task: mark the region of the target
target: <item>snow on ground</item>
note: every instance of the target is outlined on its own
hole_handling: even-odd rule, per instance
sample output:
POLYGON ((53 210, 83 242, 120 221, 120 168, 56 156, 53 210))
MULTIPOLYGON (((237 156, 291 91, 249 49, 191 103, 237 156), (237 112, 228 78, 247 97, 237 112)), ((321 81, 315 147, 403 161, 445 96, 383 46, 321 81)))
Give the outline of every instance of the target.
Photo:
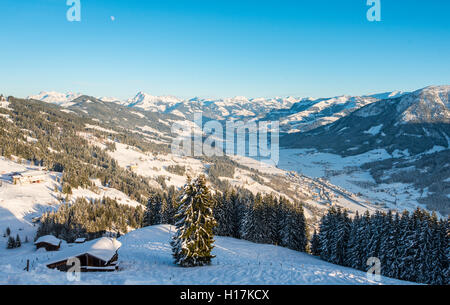
POLYGON ((368 162, 384 160, 392 157, 383 149, 379 149, 355 156, 343 157, 335 154, 327 153, 319 153, 314 150, 300 149, 280 149, 280 161, 278 165, 279 168, 287 170, 293 170, 311 177, 326 177, 326 170, 342 170, 347 167, 354 167, 368 162))
POLYGON ((3 108, 9 110, 14 110, 8 106, 10 106, 10 103, 7 101, 3 100, 4 101, 0 101, 0 108, 3 108))
POLYGON ((9 114, 6 114, 0 113, 0 117, 5 119, 7 122, 12 123, 13 123, 12 119, 11 119, 9 114))
MULTIPOLYGON (((384 150, 374 150, 360 155, 345 157, 328 153, 321 153, 314 150, 298 149, 280 149, 280 161, 278 167, 287 170, 293 170, 314 178, 322 178, 348 191, 353 193, 382 208, 385 207, 396 209, 401 211, 406 209, 411 211, 421 205, 416 201, 424 195, 417 191, 411 184, 395 183, 377 185, 374 180, 369 171, 360 169, 359 166, 368 162, 384 160, 393 157, 384 150)), ((394 155, 400 154, 397 150, 394 155)))
POLYGON ((101 199, 107 197, 114 199, 120 204, 128 205, 133 207, 142 206, 140 203, 134 200, 130 199, 127 195, 122 192, 118 190, 113 188, 109 188, 102 185, 99 179, 93 180, 97 188, 95 192, 91 190, 82 188, 72 189, 72 193, 71 200, 73 202, 78 198, 85 198, 88 200, 92 200, 101 199))
POLYGON ((106 129, 96 125, 85 124, 85 127, 88 129, 93 129, 104 132, 113 134, 117 134, 117 132, 113 130, 110 129, 106 129))
MULTIPOLYGON (((0 249, 0 284, 110 284, 114 285, 129 284, 184 284, 205 285, 236 284, 240 285, 303 284, 312 284, 327 285, 332 284, 345 285, 388 284, 392 285, 401 284, 412 284, 407 282, 381 277, 380 283, 367 278, 366 273, 349 268, 331 264, 309 255, 277 246, 257 244, 242 240, 222 237, 217 237, 213 253, 216 257, 211 266, 191 268, 182 268, 174 265, 170 244, 170 239, 174 231, 174 227, 167 225, 159 225, 134 231, 119 238, 123 246, 118 250, 120 271, 109 273, 82 273, 80 282, 72 282, 68 280, 66 273, 46 268, 44 263, 51 261, 53 256, 60 254, 42 251, 35 251, 31 244, 26 244, 21 248, 12 250, 0 249), (31 262, 31 272, 22 271, 28 258, 31 262)), ((72 245, 63 244, 61 251, 72 245)))
POLYGON ((364 133, 373 135, 374 136, 380 133, 381 130, 383 126, 383 124, 375 126, 374 126, 369 129, 370 130, 364 131, 364 133))
MULTIPOLYGON (((0 157, 0 249, 5 248, 7 239, 2 236, 7 227, 10 228, 14 237, 19 234, 22 241, 27 237, 30 241, 34 239, 37 228, 33 223, 33 219, 40 216, 44 213, 51 210, 56 210, 60 204, 59 198, 64 196, 60 194, 61 186, 60 182, 61 173, 47 172, 46 179, 43 183, 15 185, 12 184, 11 174, 18 172, 20 173, 43 169, 26 164, 22 164, 0 157)), ((127 195, 120 191, 115 189, 102 186, 99 180, 93 180, 97 188, 95 191, 81 188, 73 189, 70 198, 72 202, 77 198, 96 199, 101 199, 105 197, 116 199, 118 203, 124 204, 135 207, 141 205, 137 201, 131 200, 127 195)))
MULTIPOLYGON (((292 164, 288 163, 289 166, 285 168, 286 170, 278 168, 272 165, 253 159, 241 156, 235 156, 231 158, 237 162, 250 168, 255 169, 264 174, 272 176, 282 180, 286 190, 291 196, 286 197, 292 199, 292 196, 297 196, 296 199, 322 210, 326 210, 332 205, 337 205, 349 210, 350 214, 357 212, 362 215, 366 210, 372 213, 378 208, 374 206, 364 198, 339 187, 339 184, 331 183, 319 176, 311 178, 309 175, 304 175, 297 169, 300 175, 295 173, 296 168, 291 166, 292 164)), ((270 193, 281 194, 264 185, 265 190, 257 187, 259 185, 249 185, 259 191, 265 193, 270 193)), ((307 219, 314 214, 305 207, 307 219)), ((244 176, 244 182, 248 180, 253 181, 244 176)))
POLYGON ((162 137, 166 136, 165 134, 153 128, 146 125, 144 126, 138 126, 137 128, 142 130, 145 131, 150 132, 159 136, 163 136, 162 137))
MULTIPOLYGON (((59 203, 57 195, 54 191, 55 186, 60 185, 57 181, 59 173, 48 173, 45 183, 35 184, 13 185, 9 174, 16 172, 22 172, 34 170, 39 170, 39 168, 14 162, 1 157, 0 162, 0 233, 3 233, 8 226, 16 237, 18 233, 23 241, 27 236, 30 241, 34 238, 36 227, 32 224, 32 219, 39 216, 46 211, 56 209, 59 203)), ((6 247, 6 240, 0 237, 0 248, 6 247)))
POLYGON ((175 165, 184 166, 186 169, 186 173, 192 174, 197 173, 204 172, 204 166, 201 161, 193 158, 185 157, 180 157, 170 154, 164 155, 160 154, 156 156, 152 154, 146 154, 131 146, 125 145, 120 143, 116 143, 116 149, 114 152, 108 151, 111 157, 118 161, 120 166, 126 168, 131 166, 134 172, 140 175, 156 179, 160 176, 166 177, 166 184, 169 186, 173 185, 176 187, 182 187, 186 182, 186 176, 180 176, 169 172, 165 169, 171 165, 175 165))

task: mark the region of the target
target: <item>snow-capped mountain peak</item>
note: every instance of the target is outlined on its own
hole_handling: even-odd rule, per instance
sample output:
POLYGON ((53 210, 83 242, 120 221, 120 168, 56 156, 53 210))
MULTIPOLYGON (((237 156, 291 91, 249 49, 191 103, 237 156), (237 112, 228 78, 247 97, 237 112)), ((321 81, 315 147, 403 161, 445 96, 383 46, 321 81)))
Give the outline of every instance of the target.
POLYGON ((166 111, 167 108, 172 106, 182 101, 176 97, 172 96, 154 96, 146 93, 142 91, 139 91, 134 98, 129 99, 124 103, 129 107, 134 107, 139 108, 150 111, 166 111))
POLYGON ((52 91, 44 91, 37 94, 39 95, 30 96, 26 97, 29 99, 33 99, 38 100, 49 103, 56 104, 62 106, 68 106, 72 100, 73 100, 83 95, 79 93, 67 92, 69 93, 63 93, 52 91))

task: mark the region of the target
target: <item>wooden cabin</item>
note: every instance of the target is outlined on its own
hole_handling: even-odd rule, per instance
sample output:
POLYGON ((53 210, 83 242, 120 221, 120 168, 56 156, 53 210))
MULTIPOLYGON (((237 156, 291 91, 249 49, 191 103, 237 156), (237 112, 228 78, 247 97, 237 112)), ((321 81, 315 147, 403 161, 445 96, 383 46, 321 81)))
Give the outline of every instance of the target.
POLYGON ((47 252, 48 251, 57 251, 60 249, 61 241, 61 240, 51 235, 46 235, 48 236, 43 236, 36 240, 36 242, 34 243, 36 247, 36 249, 45 248, 47 252))
POLYGON ((17 174, 12 176, 12 181, 14 185, 21 184, 28 184, 41 183, 45 181, 46 179, 46 172, 40 171, 29 171, 31 172, 26 172, 17 174))
POLYGON ((69 259, 77 258, 80 262, 80 272, 111 272, 118 269, 117 261, 118 259, 118 250, 121 246, 121 243, 115 239, 104 237, 99 239, 76 245, 62 251, 58 257, 53 258, 52 261, 46 264, 48 268, 66 272, 73 267, 73 263, 71 264, 68 263, 69 259))

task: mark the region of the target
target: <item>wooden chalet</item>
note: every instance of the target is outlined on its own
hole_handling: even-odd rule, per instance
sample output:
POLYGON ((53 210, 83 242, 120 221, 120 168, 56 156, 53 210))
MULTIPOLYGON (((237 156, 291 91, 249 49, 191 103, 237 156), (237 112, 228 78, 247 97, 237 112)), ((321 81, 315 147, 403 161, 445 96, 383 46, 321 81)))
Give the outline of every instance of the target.
POLYGON ((47 252, 48 251, 58 251, 60 248, 61 244, 61 240, 51 235, 45 235, 47 236, 43 236, 36 240, 36 242, 34 243, 36 247, 36 249, 45 248, 47 252))
POLYGON ((73 266, 73 263, 68 263, 69 259, 77 258, 80 262, 81 272, 111 272, 118 269, 117 260, 118 262, 118 250, 121 246, 121 243, 115 239, 104 237, 99 239, 80 244, 76 244, 71 247, 61 251, 57 257, 52 258, 52 261, 47 263, 46 266, 51 269, 55 269, 66 272, 73 266))
POLYGON ((30 184, 41 183, 45 181, 47 177, 47 173, 43 171, 33 170, 35 171, 31 171, 22 173, 16 173, 12 176, 12 180, 14 185, 23 184, 30 184))

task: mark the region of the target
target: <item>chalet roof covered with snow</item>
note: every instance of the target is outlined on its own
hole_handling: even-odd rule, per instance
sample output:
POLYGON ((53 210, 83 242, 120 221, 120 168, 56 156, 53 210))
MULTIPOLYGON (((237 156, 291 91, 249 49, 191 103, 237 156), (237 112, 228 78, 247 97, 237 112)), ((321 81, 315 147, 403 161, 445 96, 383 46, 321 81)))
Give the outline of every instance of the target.
POLYGON ((14 177, 25 177, 27 178, 38 177, 46 175, 46 172, 37 170, 32 170, 34 171, 29 171, 21 173, 17 173, 14 177))
POLYGON ((61 242, 61 240, 52 235, 47 235, 39 238, 34 244, 36 245, 40 243, 44 243, 49 244, 55 246, 59 246, 61 242))
POLYGON ((109 262, 113 258, 117 251, 122 245, 118 240, 112 238, 105 237, 98 239, 87 242, 83 244, 74 244, 73 246, 65 248, 61 250, 51 258, 47 265, 55 263, 61 262, 70 258, 88 254, 101 260, 105 262, 109 262))

